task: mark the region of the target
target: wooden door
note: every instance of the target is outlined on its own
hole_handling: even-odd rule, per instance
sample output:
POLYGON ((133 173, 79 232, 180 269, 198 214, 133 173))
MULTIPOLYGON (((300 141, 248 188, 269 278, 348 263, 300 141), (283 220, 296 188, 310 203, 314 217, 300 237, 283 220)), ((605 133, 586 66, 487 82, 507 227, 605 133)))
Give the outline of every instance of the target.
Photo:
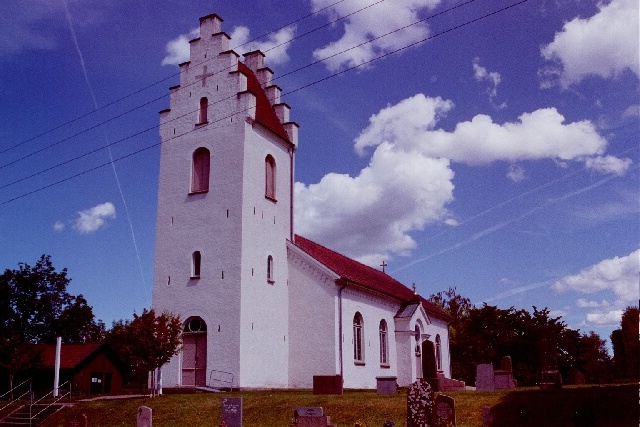
POLYGON ((207 340, 206 333, 189 333, 183 335, 182 375, 182 385, 189 386, 206 386, 207 349, 206 351, 207 340))

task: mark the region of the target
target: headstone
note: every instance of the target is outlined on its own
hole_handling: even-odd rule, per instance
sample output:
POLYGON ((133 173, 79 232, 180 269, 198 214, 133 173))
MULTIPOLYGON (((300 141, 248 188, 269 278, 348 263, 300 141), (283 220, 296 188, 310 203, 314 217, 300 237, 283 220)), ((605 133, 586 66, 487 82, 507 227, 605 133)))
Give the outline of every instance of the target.
POLYGON ((144 406, 140 406, 138 409, 137 422, 137 427, 152 427, 152 409, 148 407, 144 406))
POLYGON ((446 425, 456 426, 455 403, 455 399, 449 396, 443 395, 438 395, 435 400, 435 413, 438 418, 446 423, 446 425))
POLYGON ((397 377, 393 376, 386 376, 382 377, 376 377, 377 383, 377 394, 382 395, 387 395, 396 394, 397 386, 397 377))
POLYGON ((511 373, 513 372, 512 367, 512 361, 510 356, 503 356, 501 360, 500 365, 500 369, 507 372, 511 373))
POLYGON ((551 333, 543 332, 540 342, 540 362, 541 369, 539 373, 538 383, 541 389, 555 389, 562 388, 562 378, 558 369, 557 350, 557 344, 556 337, 551 333))
POLYGON ((493 364, 478 364, 476 371, 476 391, 494 391, 495 387, 494 380, 495 382, 493 364))
POLYGON ((324 415, 322 407, 299 407, 294 410, 294 420, 293 427, 336 427, 330 423, 330 417, 324 415))
POLYGON ((75 413, 68 416, 65 421, 65 427, 88 427, 88 422, 87 417, 85 414, 79 413, 75 413))
POLYGON ((431 424, 434 406, 434 401, 433 392, 428 382, 424 380, 420 379, 409 388, 407 398, 407 427, 423 427, 431 424))
POLYGON ((482 427, 492 427, 493 425, 493 416, 491 413, 491 407, 489 406, 485 406, 483 407, 482 418, 482 427))
POLYGON ((224 424, 228 427, 242 427, 242 397, 233 397, 229 398, 223 398, 221 402, 221 419, 224 424))

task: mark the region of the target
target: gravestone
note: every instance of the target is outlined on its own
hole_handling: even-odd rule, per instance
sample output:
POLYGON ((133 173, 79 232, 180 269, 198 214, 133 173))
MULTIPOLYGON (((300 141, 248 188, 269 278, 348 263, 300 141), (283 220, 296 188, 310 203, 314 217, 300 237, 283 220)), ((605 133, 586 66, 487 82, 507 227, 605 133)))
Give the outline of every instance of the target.
POLYGON ((435 400, 435 415, 441 420, 446 421, 447 425, 456 426, 455 403, 455 399, 449 396, 443 395, 438 395, 435 400))
POLYGON ((494 370, 492 364, 478 364, 476 370, 476 391, 494 391, 495 387, 494 382, 495 384, 494 370))
POLYGON ((541 369, 539 373, 538 384, 541 389, 557 389, 562 388, 562 378, 558 369, 557 350, 557 341, 555 336, 551 333, 543 332, 540 342, 540 363, 541 369))
POLYGON ((221 402, 221 419, 224 424, 228 427, 242 427, 242 397, 235 397, 231 398, 223 398, 221 402))
POLYGON ((294 422, 291 427, 335 427, 335 425, 330 423, 330 417, 324 415, 322 407, 299 407, 294 410, 294 422))
POLYGON ((66 418, 65 423, 65 427, 88 427, 88 422, 87 417, 85 414, 79 413, 74 413, 76 414, 72 414, 66 418))
POLYGON ((500 362, 500 370, 494 370, 494 389, 497 390, 508 389, 515 388, 516 384, 513 378, 512 365, 512 361, 510 356, 503 356, 500 362))
POLYGON ((341 375, 314 375, 313 378, 313 395, 333 394, 342 395, 343 393, 343 380, 341 375))
POLYGON ((420 379, 409 388, 407 398, 407 427, 423 427, 431 425, 434 411, 434 398, 432 389, 427 381, 420 379))
POLYGON ((138 409, 137 422, 137 427, 152 427, 152 409, 148 407, 144 406, 140 406, 138 409))
POLYGON ((491 407, 489 406, 485 406, 483 407, 482 418, 482 427, 492 427, 494 422, 492 413, 491 412, 491 407))

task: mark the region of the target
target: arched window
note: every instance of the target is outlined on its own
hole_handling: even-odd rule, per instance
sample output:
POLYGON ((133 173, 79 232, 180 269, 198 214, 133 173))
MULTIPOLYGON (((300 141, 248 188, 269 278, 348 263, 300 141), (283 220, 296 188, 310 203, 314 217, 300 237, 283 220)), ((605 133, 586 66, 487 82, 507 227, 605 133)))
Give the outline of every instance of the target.
POLYGON ((267 155, 265 159, 265 197, 272 200, 276 201, 276 168, 275 159, 271 155, 267 155))
POLYGON ((194 193, 207 192, 209 189, 210 161, 210 151, 202 146, 194 151, 193 155, 192 174, 192 184, 191 192, 194 193))
POLYGON ((435 343, 436 363, 436 367, 438 371, 442 371, 442 362, 441 343, 441 339, 439 334, 437 334, 435 339, 435 343))
POLYGON ((204 124, 208 122, 208 99, 205 97, 201 97, 199 105, 199 109, 198 124, 204 124))
POLYGON ((274 275, 273 258, 270 254, 267 258, 267 279, 268 283, 274 283, 274 275))
POLYGON ((194 278, 199 278, 200 276, 201 259, 201 255, 199 251, 195 251, 192 255, 191 273, 191 277, 194 278))
POLYGON ((379 330, 380 352, 380 365, 389 365, 388 350, 387 324, 384 319, 380 321, 379 330))
POLYGON ((354 355, 354 361, 357 363, 364 363, 364 343, 363 324, 363 320, 362 315, 358 312, 354 315, 353 324, 353 333, 354 355))

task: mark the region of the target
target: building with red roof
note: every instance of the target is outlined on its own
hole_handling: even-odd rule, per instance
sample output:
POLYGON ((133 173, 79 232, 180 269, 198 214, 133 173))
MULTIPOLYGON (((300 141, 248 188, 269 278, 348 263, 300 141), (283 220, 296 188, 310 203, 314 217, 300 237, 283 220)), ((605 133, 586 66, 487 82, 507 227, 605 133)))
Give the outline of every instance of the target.
POLYGON ((243 60, 229 47, 230 37, 221 30, 222 19, 215 14, 200 18, 200 36, 190 41, 190 60, 180 65, 180 84, 170 88, 170 107, 160 112, 161 143, 153 298, 153 307, 159 311, 168 310, 184 319, 183 350, 162 368, 163 386, 196 386, 258 388, 311 388, 316 380, 339 384, 339 388, 375 388, 379 380, 391 380, 405 386, 421 378, 450 377, 448 314, 387 274, 295 234, 293 221, 294 203, 294 163, 298 142, 298 125, 289 119, 289 106, 280 101, 280 88, 272 83, 273 71, 264 65, 265 55, 258 51, 246 53, 243 60))
MULTIPOLYGON (((60 351, 60 377, 59 384, 70 383, 74 394, 95 395, 121 394, 123 385, 123 375, 124 369, 122 364, 112 351, 104 344, 66 344, 62 343, 60 351)), ((36 345, 37 373, 34 377, 34 389, 51 390, 53 386, 56 351, 56 345, 43 345, 36 345)))

